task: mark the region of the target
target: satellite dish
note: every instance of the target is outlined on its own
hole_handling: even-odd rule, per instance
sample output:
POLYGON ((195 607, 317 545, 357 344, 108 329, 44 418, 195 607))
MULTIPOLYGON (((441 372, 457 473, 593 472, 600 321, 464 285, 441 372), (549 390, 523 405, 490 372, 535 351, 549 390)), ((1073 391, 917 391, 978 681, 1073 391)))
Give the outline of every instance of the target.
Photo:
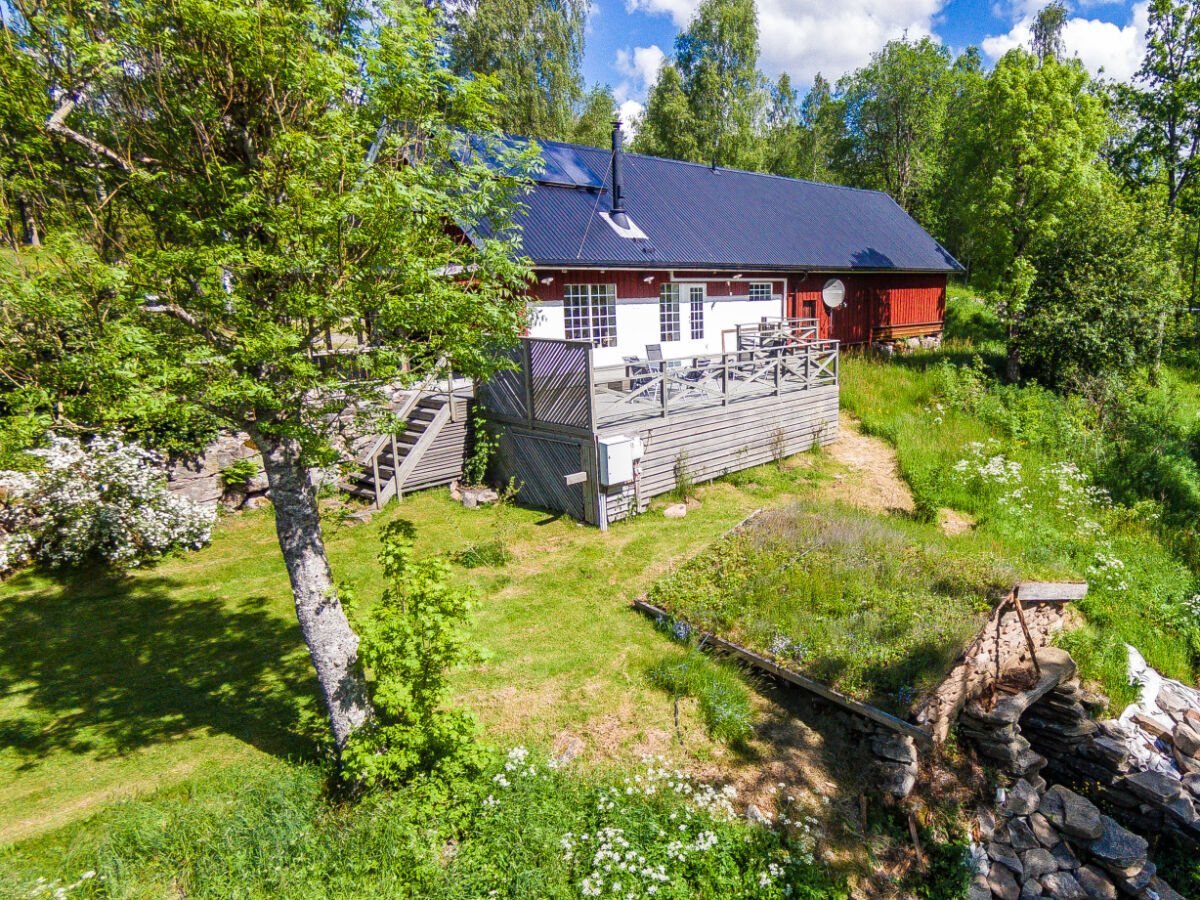
POLYGON ((835 309, 839 307, 843 304, 845 297, 845 285, 840 279, 834 278, 826 281, 822 289, 821 296, 825 305, 831 309, 835 309))

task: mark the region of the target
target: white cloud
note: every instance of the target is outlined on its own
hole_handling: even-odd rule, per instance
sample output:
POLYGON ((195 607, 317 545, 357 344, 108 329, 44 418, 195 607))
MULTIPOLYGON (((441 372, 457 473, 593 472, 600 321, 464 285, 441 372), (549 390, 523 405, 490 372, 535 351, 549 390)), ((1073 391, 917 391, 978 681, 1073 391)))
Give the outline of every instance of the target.
MULTIPOLYGON (((827 0, 757 0, 761 52, 760 67, 770 77, 786 70, 799 84, 808 84, 818 71, 832 80, 867 63, 873 53, 888 41, 905 35, 914 40, 933 33, 934 20, 948 0, 844 0, 838 3, 827 0)), ((698 0, 626 0, 627 11, 669 15, 676 27, 685 27, 699 4, 698 0)))
POLYGON ((627 100, 619 104, 619 117, 627 134, 630 138, 636 134, 640 118, 644 110, 644 105, 636 100, 627 100))
MULTIPOLYGON (((1090 72, 1120 81, 1129 81, 1140 67, 1145 51, 1145 38, 1148 22, 1148 2, 1140 2, 1132 8, 1129 24, 1122 26, 1096 19, 1070 18, 1064 26, 1062 36, 1067 55, 1079 58, 1090 72)), ((1016 23, 1007 34, 988 37, 981 44, 982 50, 994 61, 1009 50, 1018 46, 1029 47, 1032 18, 1026 17, 1016 23)))
POLYGON ((625 79, 614 88, 615 99, 620 103, 632 98, 637 99, 644 99, 648 91, 657 80, 666 56, 663 50, 655 44, 648 47, 636 47, 631 51, 627 49, 617 49, 614 67, 625 79))

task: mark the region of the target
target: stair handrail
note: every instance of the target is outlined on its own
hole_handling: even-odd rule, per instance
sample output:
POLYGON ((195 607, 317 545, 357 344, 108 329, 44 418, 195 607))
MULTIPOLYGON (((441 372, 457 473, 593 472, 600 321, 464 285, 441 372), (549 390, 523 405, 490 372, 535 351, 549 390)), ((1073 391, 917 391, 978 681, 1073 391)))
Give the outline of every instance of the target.
MULTIPOLYGON (((399 468, 398 461, 395 457, 395 432, 380 435, 367 456, 366 463, 371 466, 373 488, 375 496, 376 506, 381 506, 379 500, 383 487, 380 483, 378 468, 378 457, 386 446, 393 448, 393 464, 391 481, 395 479, 399 468)), ((444 356, 437 360, 425 379, 404 402, 395 414, 396 419, 406 420, 443 367, 448 363, 444 356)), ((453 403, 453 371, 448 374, 451 380, 448 385, 450 402, 453 403)), ((395 488, 399 491, 398 483, 395 488)))

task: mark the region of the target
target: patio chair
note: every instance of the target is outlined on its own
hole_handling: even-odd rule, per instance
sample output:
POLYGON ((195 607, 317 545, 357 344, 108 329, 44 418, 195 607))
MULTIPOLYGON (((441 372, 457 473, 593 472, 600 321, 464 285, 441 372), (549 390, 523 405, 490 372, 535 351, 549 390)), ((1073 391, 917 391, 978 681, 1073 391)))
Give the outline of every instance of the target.
MULTIPOLYGON (((657 374, 664 371, 664 360, 661 344, 646 344, 646 351, 647 360, 646 365, 647 372, 651 374, 657 374)), ((660 387, 656 387, 647 392, 647 396, 652 399, 658 399, 660 387)))
POLYGON ((649 365, 638 356, 633 355, 622 357, 625 367, 625 376, 629 383, 629 391, 635 391, 647 383, 653 373, 649 365))

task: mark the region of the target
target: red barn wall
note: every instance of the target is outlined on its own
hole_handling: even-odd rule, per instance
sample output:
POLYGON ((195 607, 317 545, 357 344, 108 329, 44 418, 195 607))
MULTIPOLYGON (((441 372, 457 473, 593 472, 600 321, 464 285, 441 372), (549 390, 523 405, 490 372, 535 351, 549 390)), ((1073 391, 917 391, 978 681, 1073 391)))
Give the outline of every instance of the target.
MULTIPOLYGON (((728 282, 729 274, 708 270, 674 270, 677 279, 706 280, 708 296, 712 299, 744 295, 746 281, 770 281, 775 291, 786 294, 786 315, 819 318, 821 337, 835 338, 846 344, 869 343, 872 339, 874 330, 891 326, 926 326, 928 334, 941 333, 944 318, 947 276, 943 274, 880 273, 783 275, 777 272, 742 271, 739 282, 728 282), (843 306, 831 312, 821 300, 821 288, 832 277, 840 278, 846 286, 846 298, 843 306)), ((529 291, 532 298, 544 301, 562 301, 564 285, 579 283, 614 283, 618 299, 625 300, 658 298, 660 285, 670 281, 670 273, 664 270, 588 269, 541 269, 529 291), (551 278, 550 284, 543 284, 541 278, 551 278)), ((784 311, 763 309, 763 314, 778 315, 784 311)))
POLYGON ((906 274, 882 273, 849 275, 812 274, 789 279, 788 291, 789 297, 788 314, 796 317, 816 315, 819 320, 821 336, 835 338, 846 344, 871 342, 873 329, 891 326, 928 326, 928 333, 941 333, 944 318, 947 276, 942 274, 906 274), (839 277, 846 286, 846 297, 843 306, 831 312, 821 300, 821 288, 830 277, 839 277))
MULTIPOLYGON (((541 269, 536 272, 537 279, 529 291, 535 299, 545 301, 562 301, 564 285, 573 284, 607 283, 616 284, 616 294, 619 299, 658 299, 661 284, 672 282, 667 270, 579 269, 563 271, 554 269, 541 269), (553 278, 549 284, 542 284, 542 278, 553 278)), ((739 272, 740 279, 732 283, 728 274, 706 270, 692 271, 679 269, 673 271, 678 280, 705 281, 708 298, 745 296, 747 290, 746 281, 772 282, 774 293, 785 293, 787 277, 777 272, 773 273, 739 272)), ((771 314, 780 315, 783 311, 775 310, 771 314)))

